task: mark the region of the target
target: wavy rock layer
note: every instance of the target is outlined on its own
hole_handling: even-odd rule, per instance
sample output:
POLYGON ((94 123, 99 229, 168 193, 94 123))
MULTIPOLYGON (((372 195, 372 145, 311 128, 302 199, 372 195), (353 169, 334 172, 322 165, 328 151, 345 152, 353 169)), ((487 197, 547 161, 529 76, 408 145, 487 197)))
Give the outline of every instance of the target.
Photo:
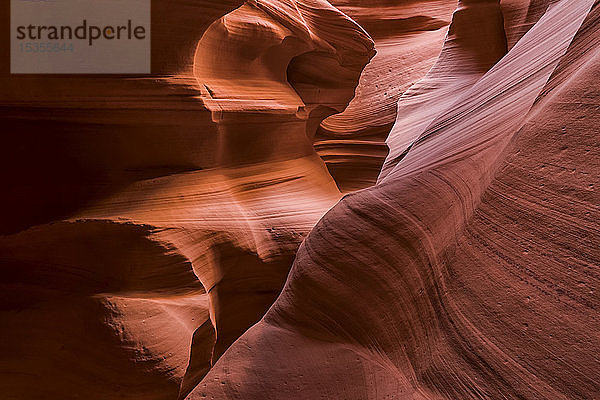
MULTIPOLYGON (((284 290, 266 316, 232 345, 188 399, 223 398, 476 399, 592 399, 600 396, 600 339, 598 287, 600 199, 596 191, 600 174, 600 149, 597 144, 600 36, 600 5, 592 0, 551 2, 524 33, 520 18, 502 20, 505 5, 486 0, 460 2, 437 66, 399 101, 402 112, 389 139, 392 151, 377 186, 348 195, 322 218, 300 247, 284 290), (470 20, 485 22, 484 47, 468 33, 473 25, 470 20), (446 85, 461 84, 451 102, 427 93, 448 93, 446 85), (443 81, 440 67, 451 77, 443 81)), ((510 4, 512 10, 537 9, 525 1, 510 4)))
POLYGON ((456 7, 456 1, 419 1, 407 2, 381 1, 377 2, 336 0, 331 2, 360 23, 376 42, 377 53, 362 75, 354 98, 344 112, 327 118, 321 125, 317 133, 315 147, 342 191, 347 192, 371 186, 376 180, 388 151, 385 141, 394 123, 396 116, 398 99, 411 85, 423 77, 436 61, 445 37, 452 13, 456 7))
MULTIPOLYGON (((209 114, 197 99, 199 91, 189 85, 196 47, 204 32, 214 21, 243 4, 241 0, 210 0, 199 2, 183 0, 164 1, 152 0, 152 76, 10 75, 7 62, 0 67, 0 115, 5 133, 1 161, 1 171, 17 171, 3 174, 3 180, 12 196, 3 196, 0 210, 0 233, 12 233, 34 225, 67 217, 91 202, 134 181, 167 174, 215 166, 214 149, 217 145, 217 134, 209 114)), ((0 8, 0 17, 5 27, 10 25, 10 5, 6 1, 0 8)), ((10 48, 6 34, 4 46, 10 48)))
POLYGON ((262 317, 282 288, 298 246, 307 233, 342 196, 310 142, 323 118, 343 110, 353 95, 361 71, 374 54, 372 41, 358 25, 325 1, 266 0, 242 2, 153 2, 153 73, 152 77, 4 76, 0 114, 12 133, 4 161, 15 172, 6 183, 13 196, 4 210, 0 241, 0 271, 6 279, 2 284, 2 317, 17 328, 0 333, 0 341, 8 346, 0 363, 3 374, 3 398, 173 399, 185 397, 232 342, 262 317))

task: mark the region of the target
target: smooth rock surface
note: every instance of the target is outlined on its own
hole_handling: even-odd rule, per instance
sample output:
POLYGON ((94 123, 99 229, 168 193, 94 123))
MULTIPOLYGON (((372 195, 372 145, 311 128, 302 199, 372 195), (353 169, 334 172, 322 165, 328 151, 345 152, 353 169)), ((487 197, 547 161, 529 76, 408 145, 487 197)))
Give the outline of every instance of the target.
POLYGON ((361 72, 375 53, 372 40, 357 24, 324 0, 234 2, 153 2, 153 74, 149 76, 3 76, 0 116, 11 135, 4 151, 8 192, 0 229, 0 270, 3 274, 2 317, 14 328, 0 333, 4 356, 0 362, 3 398, 183 399, 234 340, 260 319, 280 292, 300 242, 321 217, 342 196, 311 142, 322 119, 343 110, 352 98, 361 72))
MULTIPOLYGON (((0 151, 4 193, 0 208, 0 315, 6 326, 0 333, 0 398, 20 399, 361 399, 600 399, 600 198, 597 193, 600 173, 600 2, 596 0, 327 0, 171 1, 153 0, 152 74, 148 76, 14 76, 0 66, 0 115, 5 141, 0 151)), ((9 5, 2 5, 0 19, 8 26, 9 5)))
MULTIPOLYGON (((470 80, 448 104, 425 96, 422 106, 407 110, 432 122, 410 125, 411 138, 399 138, 405 131, 396 124, 389 143, 411 143, 404 157, 391 156, 377 186, 347 195, 313 229, 300 248, 284 290, 268 313, 230 348, 187 399, 279 398, 426 399, 590 399, 600 396, 599 373, 598 265, 600 260, 597 187, 600 170, 598 142, 597 69, 599 3, 597 1, 555 1, 503 57, 492 49, 502 50, 502 28, 497 1, 461 2, 449 31, 459 33, 461 19, 471 14, 497 28, 484 37, 491 43, 480 50, 450 33, 440 59, 466 49, 475 57, 454 57, 446 66, 448 75, 465 71, 464 61, 480 61, 479 77, 467 73, 470 80)), ((435 67, 426 79, 435 78, 435 67)))

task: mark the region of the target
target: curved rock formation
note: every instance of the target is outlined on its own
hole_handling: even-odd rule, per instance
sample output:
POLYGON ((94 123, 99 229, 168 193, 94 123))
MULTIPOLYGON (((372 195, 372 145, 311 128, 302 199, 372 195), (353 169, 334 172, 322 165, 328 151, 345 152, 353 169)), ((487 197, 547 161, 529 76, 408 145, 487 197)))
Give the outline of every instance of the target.
POLYGON ((497 1, 483 1, 478 3, 461 3, 453 16, 453 20, 440 55, 436 63, 424 78, 408 89, 400 98, 398 104, 398 112, 395 124, 387 140, 390 151, 379 179, 401 160, 412 145, 438 116, 469 95, 470 88, 501 58, 507 53, 507 47, 503 16, 500 5, 497 1))
POLYGON ((467 71, 463 85, 448 103, 427 95, 427 80, 444 87, 436 68, 399 102, 401 107, 417 97, 399 118, 389 142, 399 155, 391 154, 377 186, 345 196, 314 228, 299 249, 284 290, 266 316, 231 347, 187 399, 261 398, 436 399, 591 399, 600 396, 598 269, 600 262, 599 198, 596 191, 600 167, 596 133, 600 116, 597 103, 600 6, 597 1, 554 0, 515 44, 503 34, 516 25, 502 19, 497 1, 464 1, 460 3, 439 62, 455 83, 467 71), (472 25, 465 17, 484 20, 490 46, 478 46, 474 36, 463 38, 472 25), (403 122, 411 137, 403 137, 403 122))
MULTIPOLYGON (((600 246, 600 149, 597 135, 600 122, 600 0, 339 0, 153 1, 152 75, 144 76, 12 76, 1 70, 0 117, 9 134, 1 151, 5 195, 0 206, 0 315, 6 326, 0 334, 0 391, 5 399, 429 399, 600 399, 600 246)), ((0 19, 8 24, 8 6, 1 8, 0 19)))
MULTIPOLYGON (((84 75, 9 75, 9 61, 0 65, 0 115, 5 133, 1 161, 1 171, 17 171, 2 176, 10 196, 3 196, 0 205, 0 234, 13 233, 34 225, 68 217, 91 202, 134 181, 167 174, 213 167, 217 133, 206 110, 196 98, 200 92, 189 84, 194 81, 193 66, 196 47, 204 32, 213 22, 243 4, 243 0, 210 0, 199 2, 180 0, 169 1, 152 0, 152 76, 84 75)), ((7 1, 0 9, 0 18, 5 26, 10 26, 10 5, 7 1)), ((4 40, 5 49, 10 47, 8 34, 4 40)))
POLYGON ((329 170, 343 192, 365 188, 375 183, 388 150, 385 141, 394 123, 396 116, 398 99, 411 85, 423 77, 435 62, 440 52, 452 13, 456 7, 456 1, 380 1, 334 0, 334 4, 364 27, 374 39, 378 53, 365 69, 353 100, 344 112, 330 117, 320 125, 314 147, 327 164, 329 170))
POLYGON ((157 2, 153 27, 153 75, 149 77, 5 77, 3 117, 10 128, 26 135, 14 140, 15 155, 8 160, 23 164, 21 147, 31 142, 49 155, 40 158, 34 149, 29 153, 34 165, 7 186, 25 198, 37 189, 44 197, 25 201, 2 228, 3 233, 18 232, 0 237, 0 266, 3 276, 11 277, 3 283, 3 317, 19 329, 0 334, 11 351, 5 351, 0 368, 15 377, 2 389, 6 398, 90 398, 171 399, 185 396, 233 341, 262 316, 281 290, 301 239, 342 196, 310 142, 322 119, 344 109, 352 96, 362 70, 374 54, 372 41, 358 25, 325 1, 267 0, 229 3, 157 2), (48 148, 41 148, 39 130, 47 121, 48 148), (38 215, 22 215, 41 203, 47 203, 38 215), (36 174, 43 162, 51 164, 48 171, 36 174), (61 192, 71 193, 73 198, 63 201, 61 192), (44 225, 63 213, 69 216, 44 225), (52 187, 61 173, 61 187, 52 187), (48 158, 61 158, 63 162, 50 163, 48 158), (71 188, 87 179, 76 192, 71 188))

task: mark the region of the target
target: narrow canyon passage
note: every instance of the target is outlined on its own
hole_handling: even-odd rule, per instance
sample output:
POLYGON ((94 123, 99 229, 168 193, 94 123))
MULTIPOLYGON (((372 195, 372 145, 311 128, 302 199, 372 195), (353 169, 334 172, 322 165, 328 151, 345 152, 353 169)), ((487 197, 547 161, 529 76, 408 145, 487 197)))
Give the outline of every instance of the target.
MULTIPOLYGON (((206 0, 151 0, 151 74, 13 74, 7 62, 1 69, 0 117, 6 130, 2 152, 4 192, 0 214, 1 315, 7 327, 0 335, 0 391, 5 399, 130 399, 134 400, 261 399, 600 399, 600 297, 600 198, 597 193, 600 170, 600 2, 596 0, 206 0)), ((7 3, 0 17, 10 27, 11 8, 7 3)))

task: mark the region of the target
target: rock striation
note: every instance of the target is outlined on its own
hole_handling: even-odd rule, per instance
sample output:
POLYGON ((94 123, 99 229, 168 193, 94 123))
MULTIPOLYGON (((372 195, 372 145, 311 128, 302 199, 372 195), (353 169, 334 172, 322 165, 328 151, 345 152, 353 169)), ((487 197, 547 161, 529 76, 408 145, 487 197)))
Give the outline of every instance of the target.
POLYGON ((334 4, 364 27, 376 43, 377 54, 363 72, 355 97, 344 112, 331 116, 324 121, 317 132, 315 147, 320 156, 324 159, 330 172, 343 193, 374 185, 388 151, 385 141, 396 119, 398 98, 413 84, 421 79, 434 64, 440 52, 452 14, 456 6, 456 1, 360 1, 334 0, 334 4))
MULTIPOLYGON (((152 74, 148 76, 16 76, 0 69, 0 118, 8 133, 1 158, 5 191, 0 209, 0 315, 7 326, 0 334, 0 391, 5 399, 419 399, 600 399, 600 272, 600 198, 597 193, 600 173, 600 2, 596 0, 293 0, 153 1, 152 74)), ((9 7, 0 8, 0 18, 8 24, 9 7)))
POLYGON ((510 3, 513 17, 503 20, 504 5, 495 1, 460 1, 440 58, 428 75, 400 97, 398 118, 389 139, 390 153, 376 186, 349 194, 324 216, 301 245, 283 291, 264 318, 244 334, 219 361, 187 399, 216 398, 482 399, 587 399, 599 397, 598 322, 598 196, 595 191, 600 170, 596 136, 599 117, 597 99, 599 2, 550 1, 525 32, 514 11, 538 9, 539 2, 510 3), (487 28, 479 38, 468 34, 477 19, 487 28), (450 92, 447 85, 457 87, 451 99, 439 99, 450 92), (442 79, 442 67, 449 78, 442 79))
POLYGON ((325 1, 273 1, 235 2, 157 2, 153 12, 153 75, 149 77, 3 76, 5 88, 1 97, 3 121, 16 133, 10 144, 14 152, 5 161, 20 172, 9 179, 8 187, 16 196, 9 198, 0 239, 0 268, 4 276, 2 317, 17 329, 3 332, 1 341, 7 346, 0 369, 14 378, 2 381, 4 398, 181 399, 195 386, 228 346, 263 315, 281 290, 300 242, 325 212, 342 196, 310 142, 323 118, 343 110, 353 96, 362 69, 374 55, 372 40, 356 23, 325 1))

